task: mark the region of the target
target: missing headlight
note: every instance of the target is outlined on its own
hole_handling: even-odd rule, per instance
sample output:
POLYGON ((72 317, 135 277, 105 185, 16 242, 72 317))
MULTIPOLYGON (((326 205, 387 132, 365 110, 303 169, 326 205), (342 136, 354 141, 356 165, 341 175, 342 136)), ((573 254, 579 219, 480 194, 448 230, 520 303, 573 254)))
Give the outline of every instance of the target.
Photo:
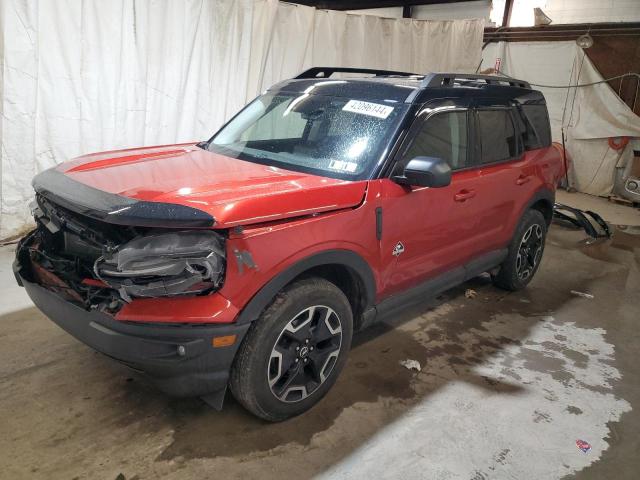
POLYGON ((113 288, 119 291, 121 297, 126 301, 131 301, 131 297, 149 297, 170 296, 205 293, 219 288, 223 279, 225 263, 224 239, 221 235, 212 231, 182 231, 137 237, 121 245, 113 251, 102 256, 95 262, 94 271, 97 277, 113 288))

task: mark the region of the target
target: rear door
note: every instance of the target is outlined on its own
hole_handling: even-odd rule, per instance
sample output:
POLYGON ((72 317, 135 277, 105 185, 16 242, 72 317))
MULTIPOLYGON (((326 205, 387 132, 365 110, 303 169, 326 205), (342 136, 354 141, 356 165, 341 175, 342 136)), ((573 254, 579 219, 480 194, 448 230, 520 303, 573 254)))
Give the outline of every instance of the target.
POLYGON ((496 215, 491 223, 492 228, 481 232, 477 242, 491 248, 505 246, 510 241, 516 226, 524 209, 537 190, 543 186, 537 171, 540 167, 536 159, 540 156, 526 148, 527 131, 520 112, 517 107, 509 104, 497 105, 489 100, 484 100, 485 105, 479 105, 474 109, 476 135, 480 151, 476 161, 478 173, 481 178, 478 185, 485 193, 480 197, 486 202, 481 208, 486 211, 493 211, 496 215), (490 195, 497 191, 499 195, 490 195))
POLYGON ((505 246, 511 239, 515 214, 521 210, 526 200, 532 196, 527 192, 532 184, 534 171, 525 155, 521 129, 516 116, 516 110, 509 105, 480 105, 473 109, 477 145, 479 149, 474 166, 474 171, 476 175, 475 190, 476 209, 481 220, 476 229, 474 239, 474 249, 469 253, 473 256, 505 246))

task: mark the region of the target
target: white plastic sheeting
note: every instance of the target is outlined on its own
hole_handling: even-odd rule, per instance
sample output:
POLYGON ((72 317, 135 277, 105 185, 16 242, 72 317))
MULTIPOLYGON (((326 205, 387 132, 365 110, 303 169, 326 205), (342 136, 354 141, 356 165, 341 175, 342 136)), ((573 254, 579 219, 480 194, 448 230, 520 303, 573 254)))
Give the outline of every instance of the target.
MULTIPOLYGON (((593 86, 567 89, 536 87, 543 92, 547 100, 554 141, 561 141, 561 129, 564 124, 567 138, 567 149, 573 161, 572 184, 579 191, 595 195, 605 196, 611 193, 614 183, 616 166, 621 167, 628 163, 633 153, 630 144, 620 152, 609 147, 607 138, 621 136, 640 137, 640 120, 606 83, 593 86)), ((583 51, 572 41, 562 42, 533 42, 501 43, 489 45, 483 52, 483 69, 493 67, 496 58, 500 58, 502 63, 501 70, 507 74, 536 84, 549 85, 572 85, 596 82, 603 79, 583 51)))
POLYGON ((268 0, 130 0, 126 1, 82 0, 58 0, 51 2, 4 0, 0 1, 0 35, 1 143, 0 239, 15 235, 31 221, 27 205, 33 195, 29 182, 36 173, 72 157, 92 151, 204 139, 261 90, 310 66, 352 66, 386 68, 423 72, 433 70, 474 71, 481 59, 483 20, 425 21, 380 18, 325 11, 268 0))

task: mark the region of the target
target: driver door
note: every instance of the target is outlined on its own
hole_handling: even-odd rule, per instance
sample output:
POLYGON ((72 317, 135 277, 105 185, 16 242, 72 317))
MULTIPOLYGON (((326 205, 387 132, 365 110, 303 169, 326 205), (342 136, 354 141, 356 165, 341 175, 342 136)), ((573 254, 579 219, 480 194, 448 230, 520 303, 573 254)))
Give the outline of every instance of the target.
POLYGON ((474 239, 479 229, 479 215, 474 200, 477 172, 473 170, 473 144, 472 113, 469 109, 452 106, 425 110, 411 128, 407 138, 400 150, 392 174, 400 173, 408 161, 418 156, 438 157, 447 161, 452 169, 452 180, 450 185, 438 188, 401 186, 388 178, 381 180, 381 205, 383 217, 384 232, 381 241, 382 295, 387 296, 407 289, 463 264, 474 249, 474 239))

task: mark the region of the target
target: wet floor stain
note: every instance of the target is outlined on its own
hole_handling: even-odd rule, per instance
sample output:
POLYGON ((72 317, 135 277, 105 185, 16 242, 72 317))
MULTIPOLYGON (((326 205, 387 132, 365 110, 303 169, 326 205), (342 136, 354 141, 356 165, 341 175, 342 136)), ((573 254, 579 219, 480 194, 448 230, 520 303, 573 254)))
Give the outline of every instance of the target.
POLYGON ((533 416, 533 422, 536 423, 544 422, 549 423, 552 421, 551 416, 549 413, 543 412, 536 410, 535 409, 533 416))
POLYGON ((506 448, 501 451, 494 457, 496 462, 504 465, 507 459, 510 452, 510 449, 506 448))
MULTIPOLYGON (((426 478, 439 478, 437 466, 446 458, 461 458, 459 468, 448 463, 447 472, 454 478, 559 478, 568 472, 575 471, 596 460, 608 446, 606 439, 611 415, 617 419, 632 408, 628 402, 615 396, 614 387, 621 376, 612 363, 613 347, 604 341, 605 331, 598 328, 583 328, 572 322, 560 322, 548 314, 543 320, 530 323, 527 346, 512 343, 504 348, 495 350, 468 371, 460 370, 445 356, 437 359, 439 365, 430 366, 459 385, 413 406, 421 412, 398 421, 386 434, 396 439, 399 445, 410 442, 410 432, 427 428, 427 420, 446 408, 447 423, 459 432, 467 431, 470 438, 482 438, 482 442, 458 442, 449 438, 423 434, 421 441, 433 446, 435 442, 445 443, 441 449, 431 453, 427 460, 413 459, 413 469, 417 463, 426 478), (600 439, 589 458, 568 455, 575 447, 565 437, 589 432, 590 439, 600 439), (566 350, 578 351, 582 346, 594 346, 599 353, 588 358, 586 368, 575 364, 574 359, 562 356, 566 350), (485 450, 499 447, 511 450, 508 463, 503 464, 485 456, 485 450), (480 386, 474 379, 484 379, 484 391, 494 393, 494 398, 467 388, 469 384, 480 386), (530 436, 544 439, 543 450, 532 446, 530 436), (562 459, 567 466, 559 476, 553 465, 562 459), (587 414, 574 404, 577 399, 591 406, 587 414), (566 337, 565 344, 558 346, 556 335, 566 337), (507 390, 495 387, 509 384, 512 379, 512 389, 507 390), (528 418, 532 427, 522 425, 523 417, 528 418), (517 431, 505 431, 505 425, 512 425, 517 431), (465 402, 459 403, 451 400, 465 397, 465 402), (515 379, 510 372, 514 372, 520 379, 515 379), (494 414, 500 419, 492 422, 494 414), (465 463, 465 457, 474 460, 465 463)), ((344 473, 365 464, 363 475, 372 475, 384 465, 381 449, 371 444, 332 469, 320 478, 352 478, 344 473)), ((509 325, 501 320, 504 316, 498 315, 483 323, 487 335, 495 341, 501 334, 508 337, 509 325)), ((470 332, 461 335, 467 353, 473 351, 472 344, 485 344, 477 339, 469 344, 470 332)), ((510 320, 528 323, 531 319, 509 316, 510 320)), ((395 472, 401 477, 413 470, 395 472)), ((415 388, 422 393, 425 384, 415 388)), ((400 451, 396 449, 389 453, 399 455, 400 451)), ((386 448, 394 448, 386 441, 386 448)))
MULTIPOLYGON (((318 406, 302 416, 279 424, 264 423, 248 414, 228 396, 223 412, 215 412, 198 399, 174 400, 162 396, 144 380, 70 341, 52 363, 25 373, 19 382, 4 382, 0 398, 14 402, 14 411, 21 412, 16 399, 26 381, 59 399, 73 398, 69 411, 49 413, 56 420, 55 427, 43 421, 41 438, 29 440, 42 452, 31 464, 51 478, 51 465, 62 465, 60 451, 68 452, 69 460, 82 466, 85 439, 91 438, 91 448, 128 467, 126 478, 140 473, 140 478, 157 478, 156 472, 186 472, 195 465, 232 466, 228 478, 240 478, 248 471, 272 478, 281 466, 303 478, 316 474, 348 472, 352 461, 372 466, 368 476, 377 477, 376 461, 384 456, 413 461, 427 473, 432 466, 447 465, 434 479, 461 468, 461 478, 494 478, 511 474, 528 454, 516 431, 531 429, 551 444, 560 438, 559 430, 587 432, 595 447, 588 460, 594 462, 607 447, 606 435, 616 427, 614 423, 630 406, 615 394, 620 379, 612 346, 605 341, 607 331, 598 327, 595 318, 621 314, 606 296, 590 300, 574 297, 569 291, 595 291, 604 282, 621 291, 633 291, 631 261, 637 268, 639 237, 624 232, 605 242, 583 245, 581 235, 567 235, 552 231, 540 279, 522 292, 511 294, 494 289, 487 277, 479 277, 429 303, 416 306, 357 336, 347 365, 335 386, 318 406), (482 450, 474 451, 475 468, 465 464, 468 452, 456 450, 467 438, 482 438, 482 450), (408 359, 416 359, 423 367, 421 372, 411 372, 398 363, 408 359), (421 450, 401 429, 404 424, 427 446, 421 450), (585 316, 569 321, 558 318, 569 309, 585 316), (408 447, 400 456, 385 437, 408 447), (473 300, 463 296, 467 287, 479 292, 473 300), (76 390, 77 378, 86 378, 87 389, 76 390), (388 450, 367 453, 371 444, 388 450), (511 426, 504 433, 495 430, 503 424, 511 426), (309 462, 299 471, 300 457, 309 462), (130 447, 117 449, 118 441, 130 447), (136 457, 147 458, 145 466, 136 457), (448 445, 447 438, 458 441, 448 445)), ((586 457, 565 456, 556 444, 557 453, 548 453, 566 474, 586 465, 575 462, 586 457)), ((61 332, 29 347, 36 351, 68 338, 61 332)), ((75 468, 75 472, 104 472, 108 467, 108 459, 97 465, 75 468)), ((17 423, 8 445, 22 445, 17 423)), ((45 321, 36 317, 33 329, 45 321)), ((79 478, 97 478, 83 473, 79 478)), ((46 404, 46 397, 34 404, 46 404)))
MULTIPOLYGON (((243 456, 271 450, 286 444, 308 445, 314 436, 329 429, 344 410, 356 404, 374 403, 383 398, 393 399, 395 404, 402 407, 397 414, 418 401, 427 391, 435 391, 449 380, 449 376, 442 376, 438 371, 443 364, 458 366, 457 376, 491 391, 512 392, 520 388, 510 383, 472 374, 470 368, 506 344, 511 344, 518 341, 501 335, 494 339, 482 337, 468 347, 461 343, 461 335, 469 329, 486 332, 481 320, 470 322, 472 306, 454 312, 444 306, 440 321, 433 323, 430 318, 422 319, 414 325, 408 325, 405 319, 423 315, 429 317, 430 308, 439 305, 435 304, 416 308, 388 323, 383 323, 357 335, 347 364, 338 381, 321 403, 306 414, 282 423, 272 424, 254 418, 235 403, 229 393, 223 414, 212 411, 198 400, 172 402, 165 414, 173 426, 173 442, 159 455, 158 460, 169 460, 175 458, 212 458, 220 456, 243 456), (420 375, 400 367, 400 360, 419 359, 424 367, 420 375), (420 378, 417 388, 414 381, 417 374, 420 378)), ((478 285, 490 288, 485 280, 479 280, 478 285)), ((441 305, 452 297, 441 298, 441 305)))
POLYGON ((399 362, 407 358, 422 358, 426 349, 409 334, 400 330, 378 327, 377 331, 367 333, 368 337, 357 339, 346 366, 336 384, 319 405, 303 415, 281 423, 268 423, 251 416, 238 405, 229 394, 222 414, 214 411, 197 399, 172 401, 166 413, 166 419, 174 425, 173 443, 159 455, 158 460, 168 460, 176 457, 191 458, 244 455, 273 449, 284 444, 293 443, 306 446, 314 435, 329 428, 344 409, 358 402, 376 402, 381 396, 400 400, 410 399, 416 395, 411 386, 412 373, 399 366, 399 362), (375 334, 376 338, 367 338, 375 334))
MULTIPOLYGON (((399 421, 385 432, 400 444, 412 441, 408 433, 429 427, 420 418, 430 418, 440 409, 447 409, 451 423, 463 422, 472 438, 479 434, 483 442, 447 443, 446 436, 438 438, 422 435, 421 442, 446 443, 446 451, 429 453, 426 461, 416 457, 407 460, 414 470, 395 469, 396 476, 410 475, 419 464, 425 478, 495 478, 500 467, 503 476, 517 478, 559 478, 596 461, 610 443, 606 438, 620 416, 631 409, 630 404, 614 394, 621 377, 615 362, 613 346, 605 341, 607 331, 597 326, 599 317, 608 318, 617 308, 616 301, 605 295, 596 302, 571 296, 570 290, 599 291, 604 284, 613 291, 637 293, 638 286, 629 285, 630 261, 638 258, 612 239, 603 243, 578 246, 578 252, 599 263, 595 269, 589 262, 564 264, 565 271, 556 268, 552 288, 532 288, 517 294, 491 298, 486 306, 475 300, 468 300, 464 306, 414 330, 414 336, 429 346, 425 352, 433 355, 417 379, 415 387, 423 401, 414 405, 421 413, 399 421), (505 439, 490 430, 485 420, 501 410, 496 405, 483 411, 482 402, 487 397, 475 395, 461 386, 452 394, 438 393, 432 398, 428 396, 429 388, 423 381, 430 376, 442 376, 453 382, 481 387, 484 391, 511 395, 511 400, 501 402, 501 396, 495 399, 506 410, 495 426, 520 425, 520 419, 527 411, 534 430, 544 439, 546 459, 531 460, 537 450, 526 437, 510 432, 511 454, 506 466, 488 458, 485 468, 478 468, 478 458, 485 458, 484 451, 505 439), (570 456, 575 447, 571 442, 561 443, 566 433, 590 431, 591 438, 601 439, 589 458, 570 456), (457 467, 447 463, 446 474, 438 468, 439 460, 460 458, 463 465, 457 467), (576 322, 557 319, 555 314, 570 309, 578 314, 576 322), (591 406, 587 412, 575 405, 577 398, 591 406), (482 425, 477 426, 466 420, 468 414, 482 425), (563 466, 561 473, 553 468, 554 461, 563 466), (557 449, 556 455, 549 455, 548 448, 557 449), (464 462, 463 458, 473 458, 473 462, 464 462), (500 389, 500 384, 513 387, 500 389), (465 415, 464 421, 455 411, 465 415), (466 401, 458 400, 464 394, 466 401)), ((368 445, 325 474, 320 478, 354 478, 346 473, 364 465, 361 475, 374 475, 384 464, 382 451, 374 445, 368 445)), ((576 241, 562 238, 575 259, 576 241)), ((473 289, 484 295, 483 279, 477 279, 473 289)), ((401 454, 385 441, 390 454, 401 454)), ((640 244, 635 238, 632 249, 635 254, 640 244)), ((558 262, 563 253, 546 260, 558 262)))
POLYGON ((566 411, 570 413, 570 414, 579 415, 583 413, 581 409, 575 406, 571 405, 570 405, 566 407, 566 411))
POLYGON ((547 241, 557 247, 567 250, 578 250, 583 254, 593 259, 609 263, 620 264, 628 264, 630 256, 636 263, 640 262, 640 234, 637 233, 637 227, 612 226, 612 232, 611 238, 603 238, 597 239, 585 238, 581 232, 562 232, 551 230, 547 241))
MULTIPOLYGON (((276 449, 284 444, 308 446, 315 436, 330 429, 344 410, 357 404, 378 402, 382 398, 392 399, 398 410, 389 409, 387 415, 392 419, 451 381, 462 381, 493 393, 515 394, 523 390, 516 372, 497 377, 477 374, 472 370, 506 347, 519 347, 532 329, 544 319, 544 315, 572 298, 568 290, 547 300, 543 309, 535 302, 523 305, 515 295, 507 298, 504 293, 493 288, 488 277, 479 277, 463 287, 451 291, 432 303, 416 307, 369 330, 356 335, 348 363, 335 386, 320 404, 304 415, 279 424, 266 423, 251 416, 235 403, 229 394, 223 413, 214 412, 197 399, 171 402, 164 415, 173 427, 173 442, 158 456, 158 460, 249 456, 276 449), (522 312, 517 324, 507 325, 504 320, 496 320, 503 327, 498 331, 487 326, 487 318, 505 312, 522 312), (449 303, 462 298, 465 288, 474 288, 488 299, 501 299, 500 303, 466 300, 454 307, 449 303), (399 365, 401 360, 418 359, 423 367, 420 373, 410 372, 399 365)), ((530 362, 526 367, 563 376, 564 360, 543 355, 523 347, 523 357, 530 351, 530 362)))
MULTIPOLYGON (((390 420, 452 380, 462 381, 494 393, 515 394, 523 390, 522 378, 513 367, 515 358, 504 359, 500 377, 474 374, 473 368, 506 348, 518 347, 520 369, 547 374, 563 385, 580 385, 568 366, 585 369, 590 355, 567 346, 567 334, 555 333, 557 329, 550 321, 549 328, 555 334, 542 345, 521 346, 532 329, 542 322, 549 321, 547 316, 575 298, 569 292, 577 283, 570 277, 553 292, 546 292, 544 304, 531 300, 529 291, 511 296, 493 288, 485 275, 449 292, 430 304, 415 307, 399 316, 356 336, 348 364, 333 389, 319 405, 304 415, 279 424, 265 423, 250 416, 229 397, 223 414, 211 411, 198 400, 172 402, 165 413, 173 428, 173 442, 158 456, 158 460, 189 458, 243 457, 276 449, 284 444, 308 446, 316 435, 329 430, 343 411, 357 404, 378 402, 380 398, 391 398, 400 407, 396 413, 391 408, 388 413, 390 420), (518 324, 506 325, 499 319, 495 321, 502 329, 489 328, 487 318, 518 313, 518 324), (399 367, 399 361, 417 358, 424 367, 419 375, 399 367), (477 299, 460 301, 466 288, 472 288, 480 293, 477 299), (457 300, 459 304, 452 308, 449 302, 457 300), (522 303, 523 295, 529 302, 522 303)), ((581 279, 576 288, 586 288, 590 279, 581 279)), ((599 387, 585 384, 588 389, 599 387)))

